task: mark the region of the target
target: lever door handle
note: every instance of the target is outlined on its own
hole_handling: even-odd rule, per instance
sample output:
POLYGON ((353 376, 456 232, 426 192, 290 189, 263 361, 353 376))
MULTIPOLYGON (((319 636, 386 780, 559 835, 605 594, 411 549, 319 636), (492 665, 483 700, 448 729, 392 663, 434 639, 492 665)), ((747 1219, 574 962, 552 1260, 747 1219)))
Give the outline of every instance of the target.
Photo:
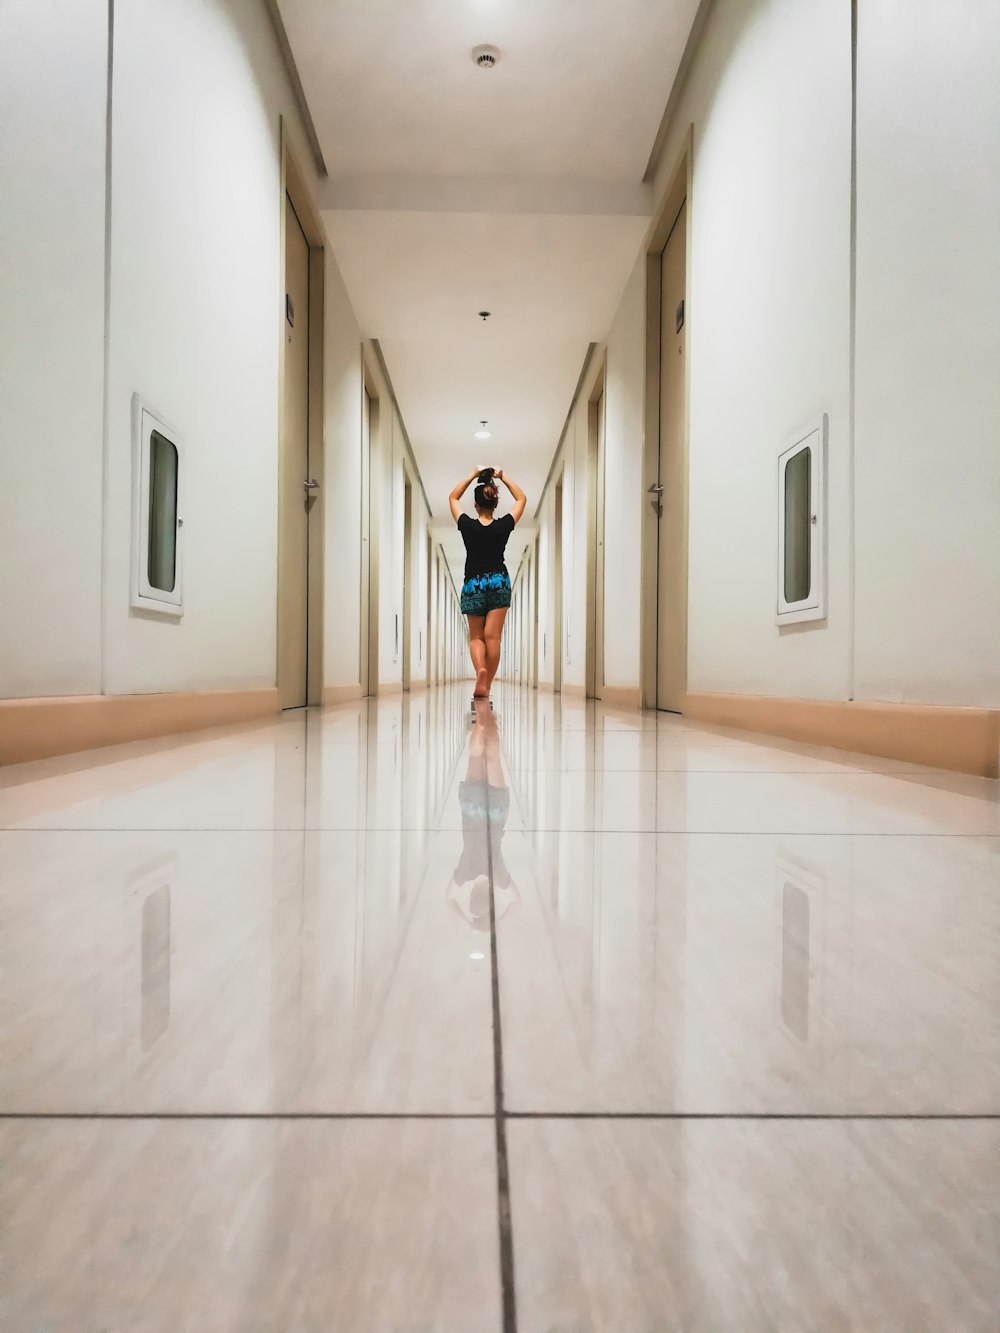
POLYGON ((308 479, 303 482, 304 487, 307 492, 311 492, 319 489, 319 482, 314 479, 308 479))
POLYGON ((647 493, 659 495, 663 493, 664 489, 664 486, 660 484, 655 483, 649 487, 647 493))

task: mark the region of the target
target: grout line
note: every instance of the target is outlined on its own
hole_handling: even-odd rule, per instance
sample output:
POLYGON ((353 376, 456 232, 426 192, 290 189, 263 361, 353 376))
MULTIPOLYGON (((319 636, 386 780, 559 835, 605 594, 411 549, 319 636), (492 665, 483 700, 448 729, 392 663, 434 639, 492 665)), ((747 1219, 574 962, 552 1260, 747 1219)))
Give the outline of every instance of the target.
POLYGON ((506 1137, 506 1117, 504 1101, 504 1076, 500 1000, 493 858, 488 783, 484 776, 486 819, 486 842, 489 889, 489 905, 493 1034, 498 1223, 503 1333, 517 1333, 516 1296, 511 1211, 509 1166, 506 1137))
MULTIPOLYGON (((987 1122, 1000 1121, 1000 1110, 993 1112, 677 1112, 516 1111, 505 1110, 501 1119, 520 1121, 654 1121, 675 1122, 698 1121, 798 1121, 862 1122, 871 1121, 987 1122)), ((454 1121, 497 1121, 496 1112, 193 1112, 82 1112, 0 1111, 0 1122, 31 1121, 208 1121, 454 1121)), ((507 1225, 509 1230, 510 1214, 508 1206, 507 1225)))
POLYGON ((516 1120, 616 1120, 639 1121, 818 1121, 846 1122, 855 1121, 989 1121, 1000 1120, 1000 1112, 951 1113, 947 1112, 914 1113, 878 1112, 803 1112, 611 1112, 589 1111, 507 1111, 506 1118, 516 1120))
POLYGON ((462 1121, 491 1121, 495 1119, 495 1112, 408 1112, 323 1111, 253 1112, 234 1111, 176 1112, 55 1112, 37 1111, 25 1112, 7 1111, 0 1113, 0 1121, 31 1120, 50 1120, 175 1121, 337 1121, 360 1120, 416 1121, 433 1120, 462 1121))

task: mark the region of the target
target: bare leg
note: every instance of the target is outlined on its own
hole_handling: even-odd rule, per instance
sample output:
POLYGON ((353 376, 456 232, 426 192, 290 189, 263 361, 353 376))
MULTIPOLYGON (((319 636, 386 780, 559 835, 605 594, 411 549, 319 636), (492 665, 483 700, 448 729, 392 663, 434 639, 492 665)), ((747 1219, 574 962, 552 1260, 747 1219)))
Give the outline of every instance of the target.
POLYGON ((484 634, 486 655, 485 660, 487 675, 487 693, 492 683, 500 664, 501 642, 502 632, 507 613, 507 608, 498 608, 488 612, 485 618, 484 634))
POLYGON ((489 676, 487 666, 487 650, 484 635, 486 617, 468 615, 470 656, 476 673, 474 697, 486 697, 489 689, 489 676))

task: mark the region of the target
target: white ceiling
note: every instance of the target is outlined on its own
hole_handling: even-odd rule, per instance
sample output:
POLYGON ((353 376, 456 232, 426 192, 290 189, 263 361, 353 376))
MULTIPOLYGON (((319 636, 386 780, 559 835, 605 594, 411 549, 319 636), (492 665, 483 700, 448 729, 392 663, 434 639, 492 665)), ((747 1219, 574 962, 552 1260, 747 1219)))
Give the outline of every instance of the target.
POLYGON ((447 493, 456 480, 480 460, 509 468, 534 500, 545 478, 589 342, 603 340, 648 224, 650 200, 642 178, 699 0, 278 0, 282 17, 330 175, 320 198, 329 237, 365 336, 379 339, 436 518, 447 516, 447 493), (494 43, 503 52, 498 67, 485 73, 474 65, 469 52, 478 43, 494 43), (495 435, 485 448, 472 438, 481 416, 495 435), (494 312, 485 325, 476 316, 481 308, 494 312))
POLYGON ((378 336, 434 512, 447 514, 447 495, 456 482, 479 462, 504 467, 537 497, 573 393, 588 343, 604 338, 646 226, 645 218, 355 212, 324 213, 329 235, 365 335, 378 336), (494 438, 483 444, 472 437, 484 417, 494 438), (483 308, 493 312, 485 323, 476 314, 483 308))
POLYGON ((696 0, 280 0, 280 9, 331 176, 369 174, 552 176, 641 180, 696 9, 696 0), (501 62, 486 73, 471 62, 470 51, 482 42, 501 48, 501 62))

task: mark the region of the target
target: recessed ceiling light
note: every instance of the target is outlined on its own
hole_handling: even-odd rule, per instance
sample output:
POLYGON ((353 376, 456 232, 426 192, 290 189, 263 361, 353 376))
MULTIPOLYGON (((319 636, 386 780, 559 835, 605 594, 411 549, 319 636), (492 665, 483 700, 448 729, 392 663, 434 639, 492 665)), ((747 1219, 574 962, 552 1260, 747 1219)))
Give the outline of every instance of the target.
POLYGON ((471 960, 476 961, 481 961, 485 960, 486 956, 483 952, 474 952, 469 955, 471 960))

